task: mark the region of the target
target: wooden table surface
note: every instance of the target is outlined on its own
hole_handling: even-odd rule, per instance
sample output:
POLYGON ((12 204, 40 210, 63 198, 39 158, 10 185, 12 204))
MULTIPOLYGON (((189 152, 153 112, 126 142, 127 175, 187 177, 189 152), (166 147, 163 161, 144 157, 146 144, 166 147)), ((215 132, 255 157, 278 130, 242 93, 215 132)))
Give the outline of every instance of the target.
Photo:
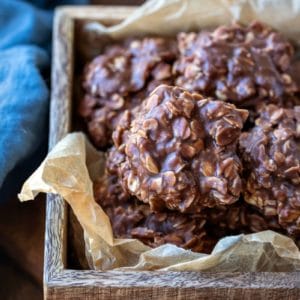
POLYGON ((0 283, 0 299, 42 299, 43 250, 44 246, 44 230, 45 208, 45 200, 41 198, 31 202, 21 203, 15 198, 6 203, 0 205, 0 283))

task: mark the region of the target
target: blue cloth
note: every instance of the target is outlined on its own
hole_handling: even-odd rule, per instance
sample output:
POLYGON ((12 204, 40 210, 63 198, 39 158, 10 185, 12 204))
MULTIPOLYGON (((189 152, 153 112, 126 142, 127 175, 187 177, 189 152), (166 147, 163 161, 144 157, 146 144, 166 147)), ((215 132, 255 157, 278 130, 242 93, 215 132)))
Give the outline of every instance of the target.
POLYGON ((54 1, 40 0, 32 1, 0 0, 0 7, 0 188, 0 202, 4 198, 3 194, 9 194, 6 189, 19 189, 18 185, 38 164, 46 149, 45 142, 47 135, 49 96, 49 88, 47 82, 49 78, 51 34, 53 12, 51 8, 58 4, 85 3, 85 0, 65 1, 54 1))

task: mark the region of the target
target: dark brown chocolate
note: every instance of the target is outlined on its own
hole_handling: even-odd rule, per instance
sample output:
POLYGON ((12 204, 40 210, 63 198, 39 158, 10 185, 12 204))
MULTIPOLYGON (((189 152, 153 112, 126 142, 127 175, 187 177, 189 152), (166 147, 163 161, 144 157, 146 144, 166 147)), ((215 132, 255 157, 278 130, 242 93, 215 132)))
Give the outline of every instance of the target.
POLYGON ((256 22, 246 27, 238 25, 222 26, 212 32, 204 31, 197 33, 182 33, 178 35, 178 44, 180 56, 173 66, 173 70, 178 77, 175 84, 194 92, 200 92, 207 96, 211 96, 234 103, 240 106, 254 105, 261 102, 279 102, 283 95, 292 95, 300 89, 288 72, 294 52, 292 45, 281 34, 262 24, 256 22))
POLYGON ((147 80, 151 75, 154 80, 163 80, 171 77, 171 67, 169 63, 175 59, 176 51, 173 40, 158 38, 145 38, 140 40, 136 39, 131 41, 127 46, 121 44, 113 46, 107 47, 104 53, 98 56, 90 63, 86 66, 83 85, 86 92, 94 96, 106 98, 114 94, 118 94, 122 96, 128 95, 131 92, 135 92, 141 90, 145 85, 147 80))
POLYGON ((110 218, 113 230, 114 236, 118 238, 135 238, 140 240, 145 244, 151 247, 156 247, 168 243, 174 244, 180 247, 191 250, 195 252, 210 253, 213 248, 219 239, 225 236, 232 234, 258 232, 263 230, 272 229, 280 232, 284 232, 277 222, 277 218, 271 217, 266 217, 251 206, 241 201, 232 205, 226 206, 225 205, 213 208, 207 208, 199 213, 183 214, 167 210, 160 212, 153 212, 148 204, 144 204, 134 197, 132 197, 122 188, 116 175, 110 175, 106 174, 94 184, 94 193, 96 200, 101 206, 110 218))
POLYGON ((79 114, 85 119, 90 136, 96 146, 102 148, 110 145, 112 132, 116 126, 124 110, 134 108, 144 100, 154 88, 161 84, 173 84, 172 69, 172 63, 176 56, 176 52, 175 41, 170 39, 156 38, 145 38, 140 40, 136 39, 130 41, 126 41, 122 44, 108 47, 105 52, 94 59, 91 63, 86 66, 85 70, 83 86, 86 93, 79 105, 79 114))
MULTIPOLYGON (((131 121, 127 122, 128 128, 118 127, 114 133, 114 140, 119 159, 123 154, 123 160, 118 161, 118 174, 124 189, 144 202, 149 203, 153 210, 159 210, 163 207, 183 212, 190 211, 199 211, 204 207, 211 207, 221 204, 230 204, 238 200, 242 187, 240 175, 241 171, 241 163, 236 154, 236 145, 244 123, 248 115, 247 111, 237 109, 231 104, 202 98, 199 94, 192 94, 181 88, 162 85, 157 88, 143 103, 135 118, 131 121)), ((115 166, 108 166, 108 169, 115 169, 115 166)), ((108 156, 115 155, 115 150, 108 156)))
POLYGON ((260 116, 256 121, 256 126, 251 130, 242 134, 240 138, 240 148, 244 163, 245 170, 245 180, 246 184, 244 194, 245 200, 249 203, 259 208, 267 216, 278 216, 278 223, 292 235, 300 235, 300 106, 296 106, 292 109, 287 109, 281 108, 275 105, 269 105, 260 110, 260 116))
POLYGON ((209 229, 209 233, 216 237, 222 237, 231 234, 258 232, 265 230, 270 229, 281 232, 284 232, 283 228, 279 225, 276 217, 272 216, 267 216, 263 215, 260 211, 256 209, 242 200, 231 205, 227 206, 224 205, 209 209, 204 210, 203 213, 207 221, 206 225, 209 229))
POLYGON ((192 250, 196 252, 201 252, 210 253, 217 240, 216 238, 207 236, 204 226, 206 222, 205 218, 199 214, 180 214, 170 211, 156 213, 152 212, 149 205, 143 204, 134 197, 129 197, 118 182, 118 178, 112 175, 102 177, 99 181, 94 184, 94 190, 95 198, 110 218, 114 234, 117 238, 136 238, 140 240, 145 244, 151 247, 156 247, 168 243, 176 245, 183 248, 192 250))

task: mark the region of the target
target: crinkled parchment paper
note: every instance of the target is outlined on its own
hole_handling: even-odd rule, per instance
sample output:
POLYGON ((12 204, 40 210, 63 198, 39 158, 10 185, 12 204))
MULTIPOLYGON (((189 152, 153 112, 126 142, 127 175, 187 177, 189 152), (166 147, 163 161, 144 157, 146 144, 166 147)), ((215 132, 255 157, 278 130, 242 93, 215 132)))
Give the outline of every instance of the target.
MULTIPOLYGON (((168 244, 152 249, 137 240, 129 239, 114 239, 109 218, 95 201, 93 197, 92 183, 100 174, 103 169, 104 157, 103 153, 99 153, 91 146, 82 133, 74 133, 68 135, 56 145, 33 175, 26 181, 19 196, 20 200, 24 201, 32 199, 40 192, 59 194, 69 203, 78 219, 84 230, 87 258, 91 268, 101 270, 115 269, 128 270, 158 270, 209 271, 213 272, 226 271, 230 272, 239 271, 294 271, 300 269, 300 251, 290 238, 271 231, 265 231, 260 233, 227 237, 219 241, 210 255, 196 253, 168 244)), ((253 20, 260 20, 279 30, 300 45, 300 1, 296 0, 230 0, 154 0, 147 3, 138 9, 127 19, 122 24, 107 28, 95 22, 88 23, 85 29, 87 35, 97 36, 106 35, 116 39, 131 35, 148 34, 170 35, 182 31, 212 27, 236 21, 243 23, 248 23, 253 20)))
POLYGON ((242 235, 226 237, 219 241, 210 255, 193 252, 168 244, 152 249, 135 239, 117 239, 113 237, 111 225, 108 217, 94 199, 92 180, 96 179, 99 174, 104 162, 104 155, 93 148, 82 133, 73 133, 68 135, 55 146, 41 165, 25 183, 19 196, 21 201, 31 200, 40 192, 59 194, 67 201, 73 210, 84 230, 87 258, 92 269, 105 270, 118 268, 124 270, 154 270, 211 271, 215 272, 222 271, 294 271, 300 269, 300 251, 292 239, 272 231, 266 231, 254 234, 242 235))
POLYGON ((221 25, 228 24, 234 21, 246 24, 254 20, 259 20, 269 25, 278 30, 288 37, 299 43, 300 43, 300 0, 153 0, 147 2, 139 8, 121 24, 107 28, 96 22, 91 22, 88 26, 88 31, 94 31, 100 34, 107 34, 114 38, 120 38, 127 36, 141 34, 151 34, 166 35, 175 34, 181 31, 187 31, 215 27, 221 25))

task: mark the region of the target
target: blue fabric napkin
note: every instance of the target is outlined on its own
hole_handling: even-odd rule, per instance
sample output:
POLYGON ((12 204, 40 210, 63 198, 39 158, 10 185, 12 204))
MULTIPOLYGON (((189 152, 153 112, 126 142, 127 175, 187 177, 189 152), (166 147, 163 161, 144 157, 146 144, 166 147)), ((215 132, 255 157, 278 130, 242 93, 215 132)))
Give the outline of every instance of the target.
POLYGON ((46 150, 49 97, 49 78, 51 35, 53 12, 52 8, 58 5, 74 3, 81 4, 88 2, 83 0, 63 1, 54 1, 40 0, 32 1, 0 0, 0 7, 0 188, 0 202, 12 195, 19 189, 20 184, 39 163, 46 150))

